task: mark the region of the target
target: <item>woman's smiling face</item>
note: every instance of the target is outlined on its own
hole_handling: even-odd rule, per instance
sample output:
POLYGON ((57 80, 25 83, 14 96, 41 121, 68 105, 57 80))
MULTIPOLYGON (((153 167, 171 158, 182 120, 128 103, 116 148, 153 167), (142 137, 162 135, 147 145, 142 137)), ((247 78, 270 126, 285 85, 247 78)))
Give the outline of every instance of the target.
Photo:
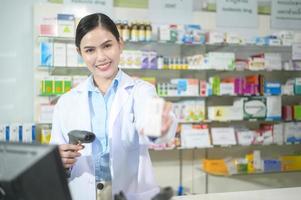
POLYGON ((123 46, 122 42, 117 41, 113 34, 111 32, 100 26, 98 26, 86 34, 85 34, 80 43, 80 53, 89 70, 96 78, 103 79, 113 79, 118 71, 118 66, 120 58, 120 54, 122 53, 123 46))

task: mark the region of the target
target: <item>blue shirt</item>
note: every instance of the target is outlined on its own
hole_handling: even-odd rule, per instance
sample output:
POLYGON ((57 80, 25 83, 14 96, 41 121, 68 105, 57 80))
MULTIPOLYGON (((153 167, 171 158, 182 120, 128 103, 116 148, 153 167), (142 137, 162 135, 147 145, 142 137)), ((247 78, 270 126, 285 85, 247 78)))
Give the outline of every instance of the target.
POLYGON ((111 85, 103 96, 102 92, 95 86, 92 75, 89 78, 88 91, 90 112, 92 128, 92 132, 96 134, 96 138, 92 145, 93 158, 95 166, 95 173, 96 181, 111 181, 110 162, 110 158, 108 142, 108 120, 113 100, 115 96, 121 76, 120 69, 111 85))

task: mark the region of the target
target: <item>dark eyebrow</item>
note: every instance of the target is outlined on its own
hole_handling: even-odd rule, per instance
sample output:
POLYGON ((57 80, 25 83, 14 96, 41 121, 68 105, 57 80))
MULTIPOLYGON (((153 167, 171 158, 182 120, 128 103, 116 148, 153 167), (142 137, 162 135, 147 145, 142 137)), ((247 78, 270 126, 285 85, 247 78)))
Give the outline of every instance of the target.
POLYGON ((94 46, 85 46, 84 49, 96 48, 94 46))
POLYGON ((112 40, 109 40, 105 41, 105 42, 101 44, 101 46, 106 45, 108 43, 112 42, 112 40))
MULTIPOLYGON (((101 46, 107 45, 106 44, 111 42, 114 40, 108 40, 101 44, 101 46)), ((95 47, 95 46, 85 46, 84 49, 96 48, 95 47)))

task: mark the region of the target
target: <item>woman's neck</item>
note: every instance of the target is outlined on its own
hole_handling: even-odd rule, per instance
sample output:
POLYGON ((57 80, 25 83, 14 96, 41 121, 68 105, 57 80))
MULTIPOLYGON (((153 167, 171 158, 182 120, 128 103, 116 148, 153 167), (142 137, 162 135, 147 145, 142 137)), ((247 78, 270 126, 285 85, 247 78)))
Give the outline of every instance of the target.
POLYGON ((94 77, 93 80, 96 87, 100 90, 102 94, 105 94, 107 90, 111 84, 112 83, 112 79, 98 79, 94 77))
POLYGON ((113 75, 113 76, 107 79, 103 78, 98 78, 100 77, 93 76, 93 80, 95 85, 102 93, 103 94, 105 94, 110 86, 112 82, 116 76, 118 71, 113 75))

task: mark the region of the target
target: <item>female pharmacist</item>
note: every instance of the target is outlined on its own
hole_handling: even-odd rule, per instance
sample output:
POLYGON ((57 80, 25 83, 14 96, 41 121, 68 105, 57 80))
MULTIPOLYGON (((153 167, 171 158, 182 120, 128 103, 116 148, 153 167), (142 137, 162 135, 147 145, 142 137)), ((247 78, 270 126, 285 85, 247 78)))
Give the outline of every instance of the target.
POLYGON ((58 144, 64 167, 71 169, 71 176, 68 183, 74 200, 112 199, 112 195, 123 191, 129 200, 147 200, 154 196, 159 190, 154 180, 151 163, 148 151, 148 145, 152 142, 165 142, 173 137, 176 129, 176 120, 171 111, 171 103, 165 102, 162 117, 161 137, 153 138, 143 135, 143 120, 146 100, 157 96, 155 89, 152 85, 141 80, 132 78, 119 69, 118 65, 123 46, 123 42, 113 21, 106 15, 98 13, 86 16, 80 20, 76 30, 75 43, 78 51, 91 73, 87 80, 61 97, 55 107, 52 128, 51 143, 58 144), (68 132, 75 129, 95 132, 97 138, 92 144, 78 145, 68 144, 68 132))

